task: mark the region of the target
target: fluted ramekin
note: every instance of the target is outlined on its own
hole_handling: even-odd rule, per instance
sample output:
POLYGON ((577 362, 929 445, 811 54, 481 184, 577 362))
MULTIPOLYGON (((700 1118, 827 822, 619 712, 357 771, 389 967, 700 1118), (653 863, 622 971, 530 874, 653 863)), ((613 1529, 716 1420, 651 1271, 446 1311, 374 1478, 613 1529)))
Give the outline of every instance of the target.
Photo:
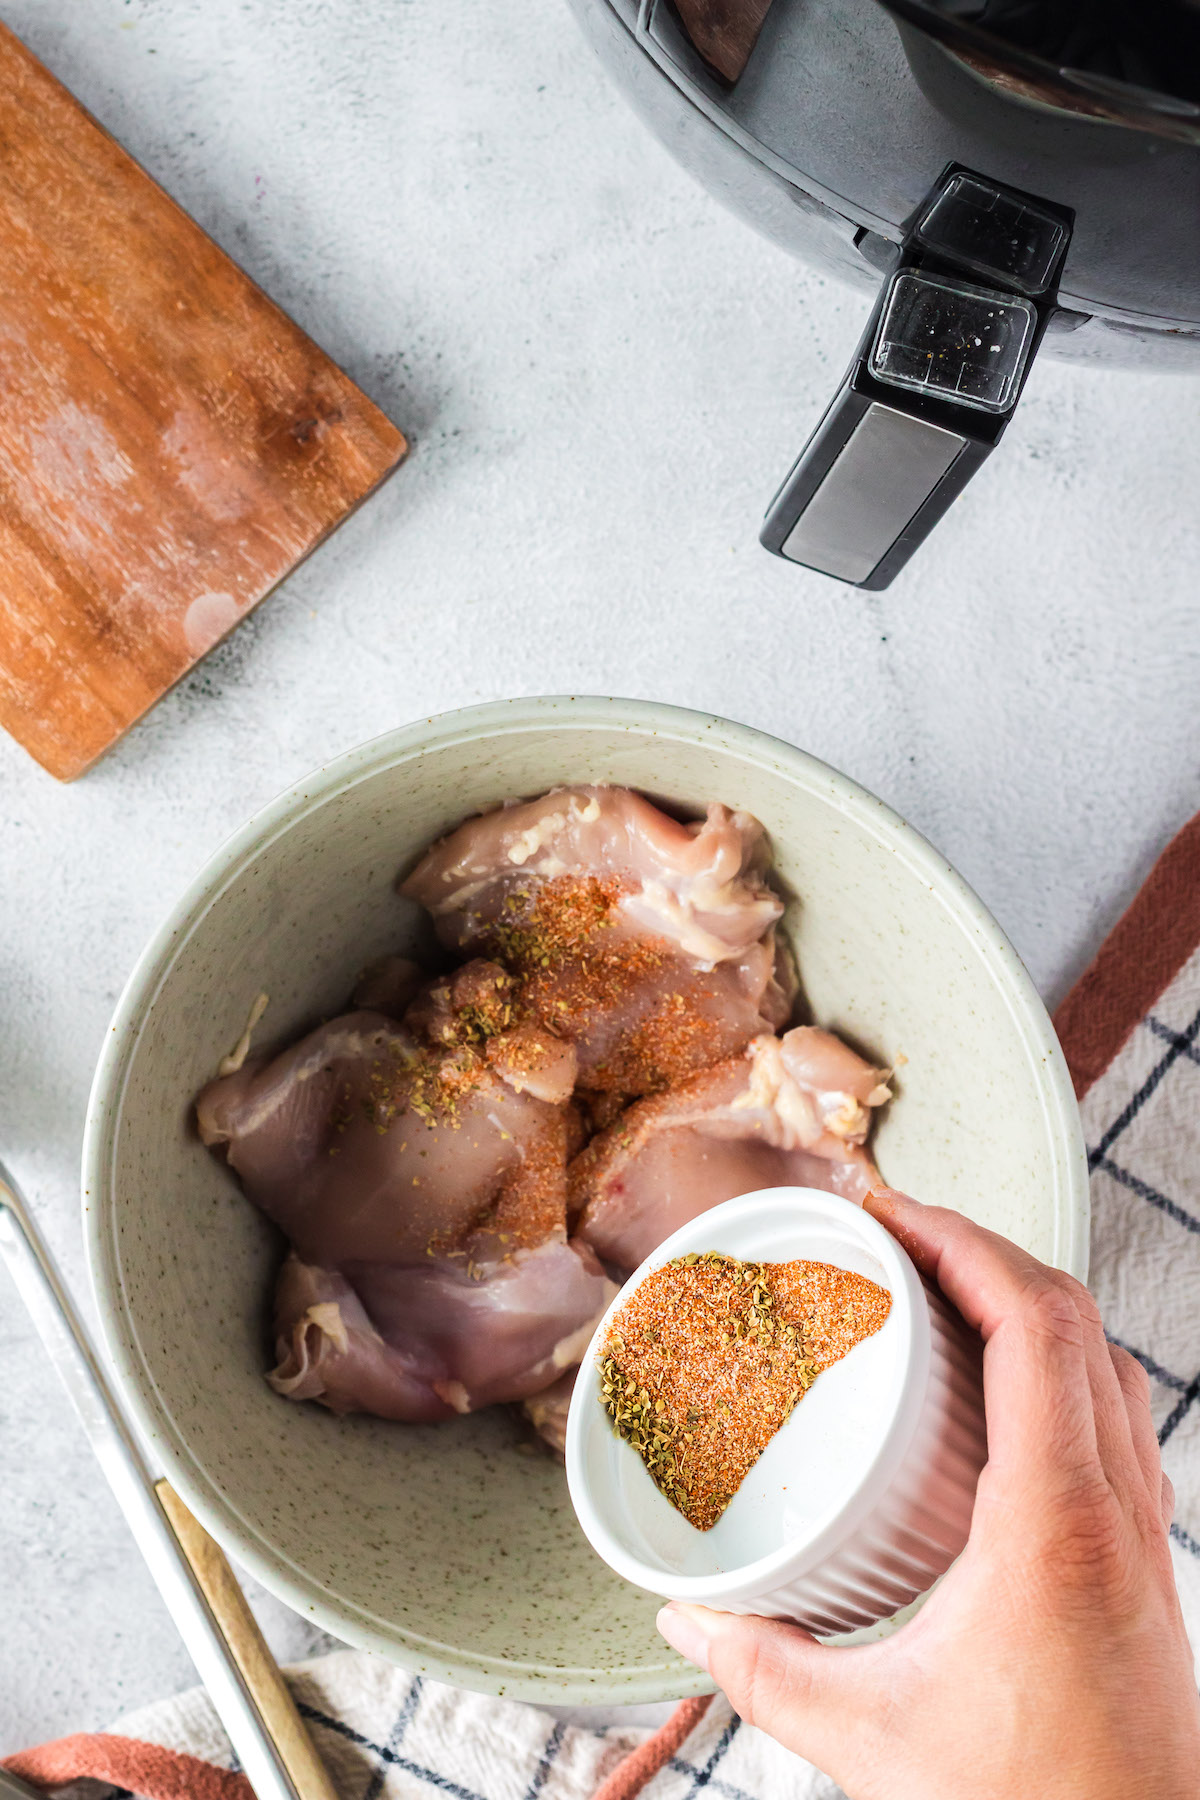
POLYGON ((582 1528, 598 1554, 624 1578, 659 1595, 731 1611, 792 1619, 822 1636, 875 1624, 919 1597, 952 1564, 967 1540, 978 1477, 987 1457, 979 1340, 917 1271, 907 1253, 875 1219, 848 1201, 815 1190, 778 1187, 735 1199, 706 1213, 670 1237, 630 1278, 597 1330, 577 1384, 569 1418, 566 1456, 571 1497, 582 1528), (822 1260, 867 1276, 889 1290, 893 1302, 885 1325, 821 1375, 751 1470, 717 1526, 698 1532, 660 1494, 634 1451, 615 1436, 601 1403, 596 1360, 612 1318, 647 1275, 680 1254, 710 1250, 751 1261, 822 1260))

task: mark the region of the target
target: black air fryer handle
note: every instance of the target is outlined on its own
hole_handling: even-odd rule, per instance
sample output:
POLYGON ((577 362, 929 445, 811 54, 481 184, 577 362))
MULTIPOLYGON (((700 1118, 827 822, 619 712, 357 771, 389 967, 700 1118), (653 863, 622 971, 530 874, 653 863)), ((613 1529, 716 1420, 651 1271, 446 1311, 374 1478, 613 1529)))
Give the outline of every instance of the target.
POLYGON ((1069 221, 1029 197, 1000 188, 967 170, 949 170, 923 203, 888 275, 850 368, 829 407, 773 501, 760 534, 762 545, 784 558, 867 590, 887 587, 998 442, 1018 401, 1034 353, 1054 309, 1053 288, 1069 236, 1069 221))
POLYGON ((759 541, 784 558, 871 591, 886 587, 947 509, 992 448, 951 427, 919 416, 890 396, 886 401, 856 390, 852 369, 768 510, 759 541))

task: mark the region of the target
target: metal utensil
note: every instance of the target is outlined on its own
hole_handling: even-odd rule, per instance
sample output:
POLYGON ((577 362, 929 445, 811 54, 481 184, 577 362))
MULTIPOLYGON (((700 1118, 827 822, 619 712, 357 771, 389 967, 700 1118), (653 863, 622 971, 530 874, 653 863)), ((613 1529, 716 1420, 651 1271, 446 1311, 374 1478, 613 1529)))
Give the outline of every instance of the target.
MULTIPOLYGON (((338 1800, 333 1786, 225 1557, 166 1481, 152 1472, 97 1359, 83 1324, 32 1219, 16 1183, 0 1163, 0 1249, 37 1330, 83 1424, 86 1435, 259 1800, 338 1800)), ((37 1792, 1 1770, 0 1795, 26 1796, 37 1792)))
POLYGON ((45 1800, 44 1792, 0 1766, 0 1800, 45 1800))

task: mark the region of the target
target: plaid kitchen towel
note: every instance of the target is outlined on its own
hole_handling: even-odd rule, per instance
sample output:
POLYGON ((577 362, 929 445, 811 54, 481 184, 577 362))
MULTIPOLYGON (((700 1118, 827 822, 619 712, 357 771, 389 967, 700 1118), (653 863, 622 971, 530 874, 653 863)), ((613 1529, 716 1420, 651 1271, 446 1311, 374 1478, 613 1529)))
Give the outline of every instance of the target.
MULTIPOLYGON (((707 1789, 714 1800, 753 1800, 766 1793, 784 1800, 832 1800, 841 1792, 832 1782, 735 1718, 724 1700, 685 1700, 658 1731, 626 1726, 600 1728, 566 1723, 532 1706, 470 1693, 410 1674, 365 1653, 344 1650, 286 1670, 289 1684, 342 1800, 631 1800, 640 1793, 661 1800, 695 1800, 707 1789)), ((153 1800, 254 1800, 246 1778, 231 1769, 232 1752, 204 1690, 197 1689, 125 1717, 109 1733, 81 1734, 7 1759, 12 1771, 51 1789, 90 1775, 153 1800)))
MULTIPOLYGON (((1139 896, 1055 1020, 1080 1099, 1090 1159, 1093 1212, 1091 1281, 1112 1337, 1130 1350, 1149 1372, 1165 1465, 1177 1491, 1171 1550, 1193 1645, 1200 1646, 1200 1112, 1200 817, 1169 846, 1139 896)), ((453 1689, 347 1650, 292 1669, 289 1682, 343 1800, 605 1800, 734 1800, 837 1800, 840 1790, 823 1775, 738 1720, 722 1697, 685 1701, 658 1731, 565 1723, 533 1707, 453 1689)), ((253 1800, 204 1692, 197 1690, 129 1716, 107 1733, 79 1735, 10 1758, 7 1766, 42 1786, 57 1787, 87 1775, 153 1800, 253 1800)))
POLYGON ((1175 1570, 1192 1646, 1200 1652, 1200 820, 1198 816, 1169 844, 1142 890, 1054 1018, 1081 1104, 1091 1175, 1092 1228, 1089 1285, 1098 1300, 1109 1336, 1135 1354, 1149 1374, 1164 1466, 1177 1494, 1171 1534, 1175 1570))

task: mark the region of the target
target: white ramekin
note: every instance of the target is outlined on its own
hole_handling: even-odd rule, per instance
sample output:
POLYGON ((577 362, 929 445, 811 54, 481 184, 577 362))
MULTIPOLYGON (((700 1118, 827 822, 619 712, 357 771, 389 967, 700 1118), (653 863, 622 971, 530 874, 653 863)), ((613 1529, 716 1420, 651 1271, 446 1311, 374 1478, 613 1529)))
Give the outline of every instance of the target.
POLYGON ((920 1596, 949 1566, 966 1544, 978 1476, 986 1459, 980 1341, 919 1274, 897 1240, 857 1205, 816 1190, 776 1187, 717 1206, 670 1237, 635 1272, 601 1322, 585 1359, 570 1410, 566 1452, 569 1489, 582 1528, 597 1553, 625 1579, 656 1594, 731 1611, 792 1619, 821 1636, 875 1624, 920 1596), (713 1531, 699 1533, 660 1495, 635 1452, 615 1436, 600 1401, 596 1359, 613 1315, 648 1274, 682 1253, 711 1250, 754 1261, 818 1260, 862 1273, 890 1290, 893 1305, 883 1328, 822 1375, 762 1455, 713 1531))

